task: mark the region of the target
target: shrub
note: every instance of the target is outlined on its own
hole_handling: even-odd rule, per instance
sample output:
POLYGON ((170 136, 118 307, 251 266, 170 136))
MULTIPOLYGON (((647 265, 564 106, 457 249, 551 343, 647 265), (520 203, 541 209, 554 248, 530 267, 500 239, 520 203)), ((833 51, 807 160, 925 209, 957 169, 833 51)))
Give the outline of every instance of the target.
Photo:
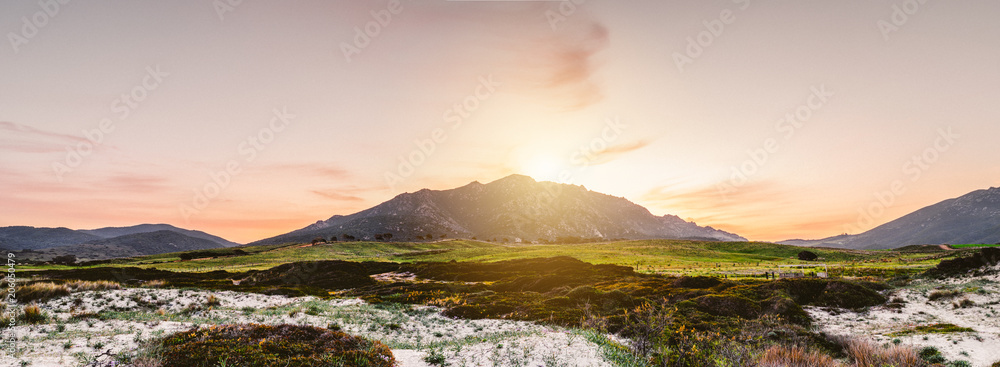
POLYGON ((301 325, 250 325, 221 325, 175 333, 158 341, 148 348, 158 349, 162 367, 215 367, 221 359, 226 361, 226 365, 253 367, 276 367, 281 366, 296 367, 319 366, 356 366, 389 367, 394 366, 396 362, 389 348, 380 342, 325 329, 301 325))
POLYGON ((70 295, 70 289, 65 285, 60 285, 50 282, 43 282, 41 283, 33 283, 17 289, 17 296, 18 300, 23 302, 44 301, 51 299, 70 295))
POLYGON ((934 364, 938 364, 946 362, 946 359, 938 349, 932 346, 922 347, 918 353, 919 356, 926 362, 934 364))
POLYGON ((120 283, 115 282, 102 280, 96 281, 89 281, 77 280, 66 283, 66 285, 74 291, 91 291, 100 290, 117 289, 121 289, 120 283))
POLYGON ((30 324, 42 323, 46 321, 47 317, 41 310, 37 304, 32 303, 31 305, 24 306, 23 310, 22 319, 26 322, 30 324))
POLYGON ((758 362, 757 367, 839 367, 839 364, 831 357, 815 351, 807 351, 803 348, 796 346, 773 346, 764 352, 758 362))
POLYGON ((962 294, 962 292, 958 290, 935 290, 929 294, 928 299, 930 301, 935 301, 941 299, 947 299, 956 297, 962 294))
POLYGON ((156 280, 151 280, 143 283, 142 285, 143 287, 154 288, 161 288, 165 286, 166 286, 167 282, 163 280, 158 279, 156 280))
POLYGON ((975 302, 970 300, 967 298, 963 298, 963 299, 953 304, 953 305, 955 309, 962 308, 966 308, 971 307, 975 305, 975 302))
POLYGON ((802 251, 797 254, 798 259, 804 261, 814 261, 818 259, 818 255, 812 252, 808 251, 802 251))
POLYGON ((991 367, 1000 367, 1000 361, 996 361, 998 362, 993 363, 991 367))
POLYGON ((566 296, 567 297, 573 300, 581 300, 595 299, 600 296, 600 293, 595 287, 588 285, 577 287, 568 292, 566 296))
POLYGON ((742 297, 727 295, 718 295, 712 294, 699 297, 691 300, 697 304, 699 310, 715 316, 725 316, 734 317, 736 316, 749 319, 758 316, 760 312, 760 308, 757 304, 750 300, 742 297))
POLYGON ((217 306, 221 305, 221 303, 216 296, 212 295, 209 295, 206 300, 206 306, 217 306))

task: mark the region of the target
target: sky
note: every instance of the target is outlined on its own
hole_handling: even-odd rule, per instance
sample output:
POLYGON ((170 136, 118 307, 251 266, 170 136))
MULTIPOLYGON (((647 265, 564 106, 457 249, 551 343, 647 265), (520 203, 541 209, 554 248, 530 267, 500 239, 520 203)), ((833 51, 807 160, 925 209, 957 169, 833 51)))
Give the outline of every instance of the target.
POLYGON ((578 0, 566 1, 94 1, 0 1, 0 226, 24 225, 81 229, 164 222, 245 242, 281 234, 339 214, 351 214, 421 188, 446 189, 520 173, 541 180, 570 183, 631 200, 658 215, 671 214, 763 242, 859 233, 928 205, 1000 184, 1000 22, 1000 1, 796 1, 732 0, 664 1, 578 0))

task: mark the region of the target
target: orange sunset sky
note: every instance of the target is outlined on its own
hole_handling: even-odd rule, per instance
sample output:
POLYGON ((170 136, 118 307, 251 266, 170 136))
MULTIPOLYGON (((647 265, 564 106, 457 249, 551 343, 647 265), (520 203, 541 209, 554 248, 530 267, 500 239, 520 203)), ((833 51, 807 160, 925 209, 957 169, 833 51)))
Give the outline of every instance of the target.
POLYGON ((571 183, 636 202, 658 215, 673 214, 758 240, 822 237, 865 230, 939 201, 1000 184, 1000 23, 1000 1, 798 1, 728 0, 708 1, 239 1, 111 1, 62 3, 50 0, 0 2, 0 226, 24 225, 82 229, 159 222, 208 232, 242 243, 294 230, 336 214, 349 214, 420 188, 446 189, 521 172, 537 179, 571 183))

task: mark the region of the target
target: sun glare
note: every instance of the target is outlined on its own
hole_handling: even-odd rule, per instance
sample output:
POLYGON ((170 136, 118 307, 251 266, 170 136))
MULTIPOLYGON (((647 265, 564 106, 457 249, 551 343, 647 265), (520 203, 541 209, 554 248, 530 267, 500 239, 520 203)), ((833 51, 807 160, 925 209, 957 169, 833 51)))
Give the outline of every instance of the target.
POLYGON ((540 181, 558 181, 558 177, 560 173, 566 166, 564 161, 559 159, 556 155, 543 153, 526 156, 521 159, 520 165, 522 173, 540 181))

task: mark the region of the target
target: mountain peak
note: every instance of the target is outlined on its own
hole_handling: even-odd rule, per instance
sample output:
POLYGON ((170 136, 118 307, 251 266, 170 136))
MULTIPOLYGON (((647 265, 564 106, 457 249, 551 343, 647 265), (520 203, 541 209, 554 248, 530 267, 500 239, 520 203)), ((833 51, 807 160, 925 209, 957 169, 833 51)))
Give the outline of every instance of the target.
POLYGON ((492 184, 514 184, 518 185, 533 184, 538 183, 536 180, 529 176, 520 174, 512 174, 502 178, 489 183, 492 184))

